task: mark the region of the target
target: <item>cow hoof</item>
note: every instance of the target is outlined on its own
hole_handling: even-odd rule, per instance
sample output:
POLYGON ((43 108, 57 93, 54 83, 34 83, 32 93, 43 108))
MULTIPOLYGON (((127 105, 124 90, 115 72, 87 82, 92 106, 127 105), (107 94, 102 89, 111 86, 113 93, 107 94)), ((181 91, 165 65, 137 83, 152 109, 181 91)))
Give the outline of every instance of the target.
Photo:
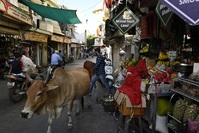
POLYGON ((78 112, 76 112, 75 115, 77 116, 81 113, 78 112))

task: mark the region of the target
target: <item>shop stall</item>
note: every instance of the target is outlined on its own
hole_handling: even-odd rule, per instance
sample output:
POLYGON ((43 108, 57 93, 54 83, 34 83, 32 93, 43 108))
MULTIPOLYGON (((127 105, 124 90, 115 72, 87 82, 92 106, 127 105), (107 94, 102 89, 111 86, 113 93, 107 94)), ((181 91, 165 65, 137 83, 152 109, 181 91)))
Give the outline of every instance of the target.
POLYGON ((117 90, 114 96, 118 108, 121 115, 126 118, 121 118, 122 123, 118 130, 121 132, 150 132, 179 133, 190 132, 197 133, 199 130, 199 106, 198 102, 199 92, 199 83, 198 85, 199 78, 198 71, 199 69, 198 56, 195 51, 199 51, 195 45, 193 40, 189 40, 187 34, 183 39, 183 43, 180 47, 180 51, 174 50, 169 47, 164 49, 159 50, 159 54, 155 54, 149 58, 149 55, 154 52, 150 52, 150 43, 145 43, 143 47, 140 47, 141 57, 139 61, 133 59, 129 59, 124 60, 120 66, 123 70, 122 71, 126 70, 126 74, 124 78, 119 78, 120 80, 115 83, 117 90), (133 129, 131 123, 138 123, 133 129), (145 61, 140 67, 141 62, 143 62, 145 61), (143 54, 144 52, 148 52, 147 54, 143 54))

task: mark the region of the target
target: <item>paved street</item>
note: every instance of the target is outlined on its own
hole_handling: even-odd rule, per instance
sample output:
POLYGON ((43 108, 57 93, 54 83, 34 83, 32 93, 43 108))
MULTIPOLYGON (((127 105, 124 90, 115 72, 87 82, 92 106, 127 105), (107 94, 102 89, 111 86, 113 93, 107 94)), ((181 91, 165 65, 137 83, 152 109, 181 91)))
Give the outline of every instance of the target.
MULTIPOLYGON (((67 127, 68 118, 66 112, 66 108, 62 114, 61 118, 53 121, 52 129, 52 133, 117 133, 117 131, 118 123, 110 113, 104 112, 103 107, 102 105, 98 104, 96 104, 96 96, 100 97, 103 95, 103 91, 105 90, 98 82, 97 84, 97 88, 94 89, 94 95, 92 95, 92 105, 89 109, 86 97, 85 100, 85 109, 81 111, 81 115, 77 116, 73 113, 73 120, 74 126, 71 131, 67 127)), ((20 117, 20 113, 24 106, 26 98, 22 101, 18 103, 13 103, 9 101, 8 96, 8 90, 6 86, 6 81, 2 79, 0 81, 0 133, 46 133, 47 129, 47 122, 48 114, 43 115, 39 116, 35 114, 32 119, 24 119, 20 117)), ((66 64, 66 69, 73 67, 79 66, 83 66, 83 62, 86 60, 90 60, 95 61, 96 56, 93 58, 89 57, 91 58, 76 60, 72 63, 66 64)))

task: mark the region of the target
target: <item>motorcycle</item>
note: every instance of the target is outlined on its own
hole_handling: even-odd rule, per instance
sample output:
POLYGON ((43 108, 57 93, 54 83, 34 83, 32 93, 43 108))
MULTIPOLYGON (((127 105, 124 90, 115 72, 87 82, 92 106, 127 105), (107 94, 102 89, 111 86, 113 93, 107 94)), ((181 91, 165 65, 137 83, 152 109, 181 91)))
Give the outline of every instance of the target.
POLYGON ((73 56, 75 55, 70 54, 69 57, 68 61, 69 63, 74 62, 75 57, 73 56))
POLYGON ((105 61, 105 70, 106 78, 108 82, 110 87, 112 87, 114 82, 114 79, 112 73, 113 75, 113 71, 112 62, 109 58, 106 58, 105 61))
MULTIPOLYGON (((25 80, 28 78, 25 77, 25 73, 21 73, 23 74, 17 75, 18 74, 5 75, 5 79, 7 80, 7 86, 9 90, 9 98, 11 102, 16 103, 22 100, 24 96, 26 93, 27 89, 26 86, 27 88, 27 83, 29 83, 25 80)), ((33 72, 29 73, 30 77, 33 79, 37 79, 44 80, 44 77, 41 71, 42 70, 38 70, 38 73, 33 72)))

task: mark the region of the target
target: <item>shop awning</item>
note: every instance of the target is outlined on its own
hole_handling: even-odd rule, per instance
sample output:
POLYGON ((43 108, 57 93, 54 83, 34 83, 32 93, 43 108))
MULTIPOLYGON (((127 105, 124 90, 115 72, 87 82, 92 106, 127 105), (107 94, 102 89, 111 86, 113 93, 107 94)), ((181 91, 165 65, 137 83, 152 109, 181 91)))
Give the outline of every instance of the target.
POLYGON ((76 10, 61 9, 47 6, 42 5, 31 2, 27 0, 22 0, 23 3, 29 7, 38 14, 45 18, 47 18, 66 24, 76 24, 81 23, 81 22, 77 16, 76 14, 76 10))
POLYGON ((161 2, 166 6, 172 11, 180 17, 190 25, 199 25, 199 2, 197 1, 188 1, 190 0, 186 1, 172 0, 160 0, 160 2, 161 2))

